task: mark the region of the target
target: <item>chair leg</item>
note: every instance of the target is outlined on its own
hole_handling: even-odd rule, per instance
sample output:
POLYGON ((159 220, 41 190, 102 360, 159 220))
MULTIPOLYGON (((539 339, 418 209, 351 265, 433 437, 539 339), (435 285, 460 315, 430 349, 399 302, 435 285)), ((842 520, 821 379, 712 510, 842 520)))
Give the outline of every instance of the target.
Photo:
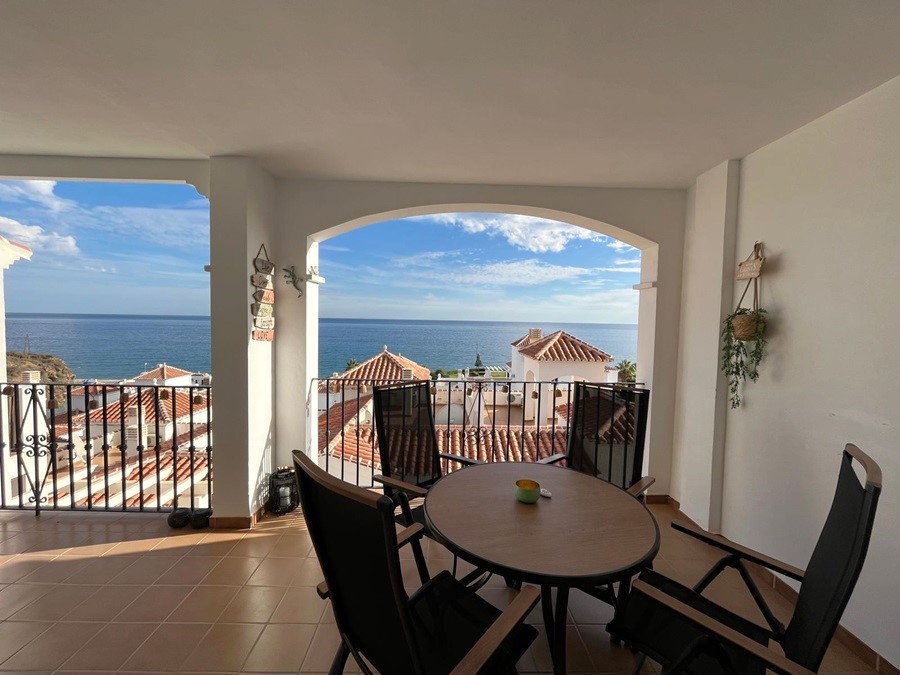
POLYGON ((522 582, 519 580, 514 579, 510 577, 504 577, 507 587, 516 590, 521 590, 522 582))
POLYGON ((341 640, 329 671, 329 675, 342 675, 350 652, 345 642, 341 640))

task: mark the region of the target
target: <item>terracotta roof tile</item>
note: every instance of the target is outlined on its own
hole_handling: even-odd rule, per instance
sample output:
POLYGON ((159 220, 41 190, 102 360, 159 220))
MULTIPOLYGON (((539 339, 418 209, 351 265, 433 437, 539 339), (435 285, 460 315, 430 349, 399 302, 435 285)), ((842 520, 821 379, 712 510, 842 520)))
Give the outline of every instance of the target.
POLYGON ((538 361, 570 361, 610 363, 614 358, 609 354, 564 331, 560 330, 520 348, 519 352, 523 355, 538 361))
POLYGON ((161 363, 155 368, 151 370, 141 373, 134 378, 134 380, 161 380, 192 375, 192 371, 188 371, 165 363, 161 363))
MULTIPOLYGON (((377 355, 330 379, 332 382, 336 380, 368 380, 384 384, 403 380, 403 369, 411 369, 414 380, 429 380, 431 375, 428 368, 400 355, 388 352, 386 345, 382 352, 377 355)), ((324 392, 327 385, 321 380, 319 386, 319 391, 324 392)))
MULTIPOLYGON (((175 390, 173 399, 171 389, 160 389, 160 396, 158 400, 158 407, 162 421, 167 422, 172 421, 174 411, 174 419, 179 419, 190 415, 192 409, 195 416, 195 422, 206 418, 206 409, 209 403, 209 397, 201 395, 201 400, 192 403, 195 394, 179 389, 175 390), (163 392, 167 393, 170 398, 162 398, 163 392)), ((155 423, 157 415, 156 397, 154 388, 141 389, 141 406, 143 410, 141 417, 141 423, 155 423)), ((120 399, 113 401, 108 401, 105 410, 105 417, 108 424, 120 424, 123 405, 120 399)), ((104 423, 104 408, 100 400, 101 407, 90 411, 90 421, 92 425, 104 423)), ((137 407, 133 393, 130 400, 124 404, 127 418, 128 410, 137 407)))

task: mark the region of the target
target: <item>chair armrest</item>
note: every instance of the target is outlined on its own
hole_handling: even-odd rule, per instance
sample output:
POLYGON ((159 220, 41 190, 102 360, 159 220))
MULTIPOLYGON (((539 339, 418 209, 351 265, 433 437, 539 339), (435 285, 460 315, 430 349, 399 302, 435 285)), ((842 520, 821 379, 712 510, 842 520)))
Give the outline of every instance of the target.
POLYGON ((450 675, 477 675, 514 629, 522 623, 537 602, 540 596, 540 592, 536 586, 524 586, 502 614, 494 622, 452 671, 450 675))
POLYGON ((446 459, 460 463, 469 466, 478 465, 484 463, 477 460, 454 454, 441 452, 439 455, 441 458, 446 459))
POLYGON ((398 545, 398 549, 409 543, 422 537, 425 532, 425 527, 420 523, 416 523, 401 530, 397 537, 398 545))
POLYGON ((672 521, 672 527, 704 542, 739 557, 755 563, 796 580, 802 582, 805 574, 803 570, 733 542, 720 535, 711 534, 693 524, 682 521, 672 521))
MULTIPOLYGON (((398 549, 411 542, 423 536, 425 528, 421 523, 417 523, 409 527, 403 529, 398 535, 398 549)), ((329 589, 326 581, 322 580, 316 587, 316 591, 320 598, 325 599, 329 599, 329 589)))
POLYGON ((782 654, 766 646, 760 644, 739 632, 723 624, 641 580, 635 580, 631 593, 640 593, 676 612, 687 620, 739 649, 748 653, 767 664, 767 667, 783 675, 813 675, 813 672, 790 660, 782 654))
POLYGON ((555 464, 567 458, 565 453, 558 453, 551 456, 541 459, 536 462, 539 464, 555 464))
POLYGON ((395 489, 404 492, 411 494, 417 497, 424 497, 427 493, 426 489, 394 478, 381 475, 376 475, 373 479, 374 482, 378 482, 384 485, 395 489))
POLYGON ((628 488, 626 491, 634 497, 639 498, 657 481, 653 476, 644 476, 628 488))

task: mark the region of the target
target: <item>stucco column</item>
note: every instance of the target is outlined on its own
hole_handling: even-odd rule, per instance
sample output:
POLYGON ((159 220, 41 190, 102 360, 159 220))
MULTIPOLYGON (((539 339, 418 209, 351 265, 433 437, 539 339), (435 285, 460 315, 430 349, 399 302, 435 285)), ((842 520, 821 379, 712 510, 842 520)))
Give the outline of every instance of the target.
MULTIPOLYGON (((267 476, 273 468, 274 442, 274 343, 251 340, 252 320, 250 313, 252 294, 249 277, 254 273, 253 259, 262 243, 273 253, 274 179, 248 159, 240 157, 214 157, 210 163, 210 197, 211 321, 214 419, 214 479, 212 504, 218 524, 229 525, 251 518, 262 506, 267 476)), ((276 302, 276 340, 278 333, 278 306, 276 302)))

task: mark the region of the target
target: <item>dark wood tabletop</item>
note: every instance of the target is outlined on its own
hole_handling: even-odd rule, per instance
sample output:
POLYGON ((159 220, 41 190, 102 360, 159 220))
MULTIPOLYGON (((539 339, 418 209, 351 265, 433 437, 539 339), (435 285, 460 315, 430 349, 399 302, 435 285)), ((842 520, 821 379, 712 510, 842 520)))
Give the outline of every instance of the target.
POLYGON ((435 536, 453 552, 479 567, 531 583, 573 587, 604 584, 634 574, 654 558, 659 548, 659 533, 656 521, 644 505, 628 493, 599 479, 561 467, 529 463, 499 462, 465 468, 443 477, 428 490, 424 506, 427 521, 435 536), (552 498, 541 498, 536 504, 524 504, 515 499, 515 481, 522 478, 534 480, 552 492, 552 498))

